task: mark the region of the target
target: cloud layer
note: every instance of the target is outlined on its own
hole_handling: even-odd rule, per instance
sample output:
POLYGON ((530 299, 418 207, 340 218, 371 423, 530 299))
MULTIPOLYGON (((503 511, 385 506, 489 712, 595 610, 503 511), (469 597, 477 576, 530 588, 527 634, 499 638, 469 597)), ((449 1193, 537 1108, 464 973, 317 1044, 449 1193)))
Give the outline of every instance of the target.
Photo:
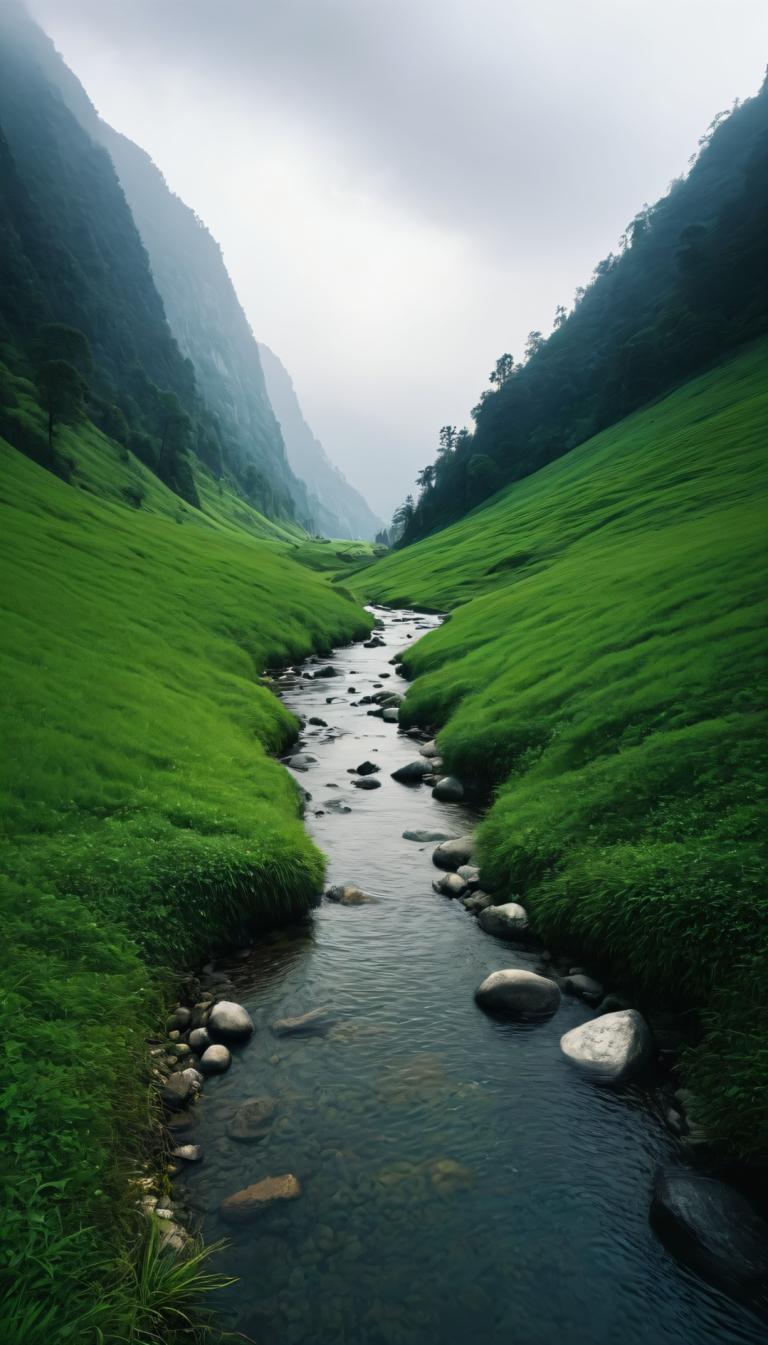
POLYGON ((715 112, 758 88, 768 33, 768 8, 760 0, 544 0, 130 0, 28 0, 107 120, 148 149, 170 182, 216 233, 257 336, 278 351, 292 372, 309 419, 335 459, 379 511, 390 511, 431 453, 440 423, 465 420, 500 350, 519 352, 530 327, 548 329, 556 302, 566 302, 643 202, 654 199, 681 170, 715 112))

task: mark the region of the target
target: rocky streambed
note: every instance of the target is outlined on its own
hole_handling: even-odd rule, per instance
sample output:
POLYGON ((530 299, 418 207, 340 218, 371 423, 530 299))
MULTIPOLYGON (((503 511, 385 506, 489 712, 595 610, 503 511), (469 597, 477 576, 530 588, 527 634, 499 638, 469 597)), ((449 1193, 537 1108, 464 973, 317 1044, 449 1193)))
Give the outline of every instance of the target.
POLYGON ((407 612, 377 612, 380 625, 370 640, 284 674, 283 698, 304 721, 302 740, 287 763, 306 794, 307 825, 329 860, 328 891, 306 922, 267 936, 206 968, 196 1002, 179 1008, 162 1059, 180 1065, 163 1083, 174 1140, 174 1189, 165 1211, 171 1239, 182 1236, 176 1224, 200 1223, 208 1240, 230 1238, 218 1266, 240 1278, 228 1294, 223 1324, 265 1345, 462 1345, 469 1340, 606 1345, 621 1336, 637 1345, 752 1344, 766 1337, 755 1287, 767 1270, 761 1224, 742 1195, 697 1173, 691 1161, 692 1139, 658 1054, 659 1036, 635 1007, 610 994, 586 969, 551 956, 532 941, 524 907, 484 892, 471 837, 477 818, 458 781, 443 777, 436 744, 398 731, 396 700, 407 689, 392 667, 398 650, 438 620, 407 612))

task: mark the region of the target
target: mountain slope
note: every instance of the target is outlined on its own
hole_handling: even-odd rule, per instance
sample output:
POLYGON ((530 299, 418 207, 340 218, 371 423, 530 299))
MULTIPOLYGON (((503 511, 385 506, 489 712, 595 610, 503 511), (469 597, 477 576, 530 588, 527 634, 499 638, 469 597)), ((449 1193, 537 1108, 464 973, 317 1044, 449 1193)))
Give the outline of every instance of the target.
POLYGON ((768 427, 767 346, 764 341, 643 412, 637 413, 512 487, 447 530, 380 561, 346 582, 376 601, 452 609, 447 623, 410 650, 405 666, 416 679, 401 714, 405 722, 437 725, 446 768, 485 791, 500 790, 480 831, 483 878, 495 892, 522 894, 542 935, 606 964, 641 990, 701 1010, 707 1031, 688 1067, 705 1119, 715 1134, 734 1148, 755 1152, 768 1141, 768 1006, 763 969, 768 951, 768 913, 762 889, 765 763, 766 569, 765 523, 768 486, 764 449, 768 427))
POLYGON ((384 524, 374 515, 363 498, 349 483, 328 457, 322 445, 315 437, 305 419, 290 375, 276 355, 261 342, 259 349, 269 397, 280 425, 292 469, 306 484, 317 502, 316 512, 326 535, 371 541, 384 524))
POLYGON ((687 176, 673 183, 667 195, 651 207, 645 206, 627 228, 621 252, 600 261, 587 288, 578 292, 571 313, 559 309, 550 338, 531 332, 524 363, 503 356, 492 376, 496 388, 486 390, 474 412, 476 432, 453 435, 423 476, 424 489, 412 517, 406 519, 406 543, 459 517, 508 481, 520 479, 712 363, 734 348, 767 332, 768 323, 768 79, 759 93, 713 123, 687 176))

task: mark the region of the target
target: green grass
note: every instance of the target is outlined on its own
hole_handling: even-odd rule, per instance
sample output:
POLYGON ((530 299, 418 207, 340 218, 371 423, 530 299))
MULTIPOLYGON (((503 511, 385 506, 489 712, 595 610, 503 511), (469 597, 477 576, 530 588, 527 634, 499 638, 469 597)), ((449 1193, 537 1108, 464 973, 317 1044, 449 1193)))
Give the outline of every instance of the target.
POLYGON ((585 444, 438 535, 389 557, 349 582, 362 594, 378 601, 452 610, 448 622, 409 651, 406 664, 415 681, 402 711, 406 723, 436 724, 447 767, 495 795, 480 835, 483 870, 494 889, 522 894, 543 937, 582 951, 650 996, 696 1010, 703 1016, 704 1036, 687 1061, 687 1074, 712 1134, 731 1150, 755 1154, 768 1142, 768 905, 763 884, 765 620, 768 393, 765 376, 768 348, 764 342, 585 444))
POLYGON ((125 1194, 140 1165, 152 1118, 143 1041, 158 1019, 174 970, 187 969, 210 945, 247 925, 303 909, 322 880, 323 860, 304 832, 297 792, 287 772, 271 758, 295 733, 295 722, 262 679, 267 667, 366 633, 371 623, 359 607, 320 576, 291 561, 277 532, 261 542, 226 509, 211 519, 181 503, 150 475, 141 509, 119 502, 125 473, 144 473, 87 424, 63 437, 77 462, 75 484, 65 484, 0 441, 0 545, 3 573, 0 667, 5 705, 1 790, 4 960, 0 1005, 0 1131, 3 1222, 0 1234, 4 1331, 14 1322, 26 1345, 196 1339, 181 1317, 200 1268, 191 1277, 163 1252, 159 1266, 146 1262, 138 1215, 125 1194))
POLYGON ((378 557, 386 554, 386 548, 371 542, 342 539, 313 539, 302 539, 291 553, 293 559, 313 570, 327 574, 337 581, 346 582, 350 575, 371 564, 378 557))

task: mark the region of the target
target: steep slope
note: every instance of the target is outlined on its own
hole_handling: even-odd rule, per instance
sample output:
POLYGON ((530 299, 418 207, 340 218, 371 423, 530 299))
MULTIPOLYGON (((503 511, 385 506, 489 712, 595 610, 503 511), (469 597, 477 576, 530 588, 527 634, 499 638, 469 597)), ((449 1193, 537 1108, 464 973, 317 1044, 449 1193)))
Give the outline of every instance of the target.
MULTIPOLYGON (((5 707, 2 791, 2 906, 7 976, 2 1001, 3 1068, 0 1143, 13 1158, 2 1171, 3 1341, 10 1345, 126 1339, 124 1321, 145 1326, 131 1257, 142 1227, 130 1188, 147 1142, 147 1078, 144 1039, 158 1021, 170 971, 188 968, 211 943, 251 922, 302 908, 321 882, 322 860, 301 826, 299 796, 287 772, 269 757, 291 738, 296 725, 262 677, 267 666, 366 632, 371 623, 356 605, 286 554, 286 546, 256 541, 230 522, 218 526, 190 508, 179 527, 178 499, 155 479, 151 511, 101 499, 65 483, 0 440, 0 563, 4 575, 0 651, 5 707)), ((145 1308, 163 1307, 144 1283, 145 1308)))
POLYGON ((522 478, 730 352, 768 329, 768 79, 757 95, 717 118, 703 139, 695 163, 652 208, 645 205, 628 227, 619 253, 600 261, 587 288, 577 292, 572 311, 558 310, 553 333, 546 341, 538 331, 530 334, 523 363, 504 355, 491 376, 496 388, 486 390, 474 412, 475 434, 449 434, 435 463, 420 475, 425 487, 412 517, 406 519, 405 540, 410 541, 461 516, 505 483, 522 478))
POLYGON ((488 793, 500 788, 480 832, 484 881, 500 892, 523 894, 541 934, 607 963, 638 989, 702 1011, 707 1031, 688 1066, 704 1118, 715 1134, 735 1148, 756 1152, 768 1141, 768 1005, 763 970, 768 950, 768 910, 762 889, 763 857, 765 619, 768 392, 765 377, 768 348, 765 341, 507 490, 459 523, 346 579, 369 599, 451 609, 447 624, 418 643, 405 662, 416 679, 401 715, 405 722, 437 725, 446 768, 488 793))
POLYGON ((305 482, 317 503, 315 512, 320 524, 318 530, 331 536, 372 541, 376 533, 382 529, 383 523, 372 512, 363 498, 349 483, 328 457, 322 445, 316 438, 306 421, 292 380, 279 358, 261 342, 259 348, 268 394, 281 428, 289 459, 294 472, 305 482))
POLYGON ((93 112, 92 133, 108 148, 150 259, 153 276, 163 300, 170 327, 184 354, 193 362, 200 387, 209 406, 218 417, 227 456, 253 465, 266 480, 272 479, 283 498, 281 513, 289 512, 288 498, 298 520, 309 529, 317 528, 315 510, 299 474, 289 466, 281 433, 268 397, 256 342, 225 266, 221 250, 201 220, 168 187, 165 179, 145 152, 96 117, 93 112))
MULTIPOLYGON (((252 508, 273 518, 312 523, 306 492, 290 471, 278 427, 266 396, 256 348, 213 240, 182 204, 174 199, 142 153, 102 127, 86 95, 46 37, 14 0, 0 0, 0 231, 3 241, 3 289, 0 295, 0 335, 6 345, 2 356, 15 373, 38 376, 43 341, 51 343, 51 324, 59 324, 48 360, 69 362, 69 346, 82 352, 77 372, 86 382, 88 413, 99 426, 134 453, 181 496, 195 505, 194 460, 235 488, 252 508), (157 233, 164 242, 165 217, 170 211, 180 258, 199 280, 178 298, 169 247, 157 246, 169 272, 168 293, 184 342, 181 351, 170 329, 145 248, 109 154, 99 141, 107 137, 140 177, 149 177, 158 214, 157 233), (236 352, 250 340, 251 365, 237 365, 236 352), (202 376, 198 385, 190 353, 202 361, 202 376), (214 348, 205 345, 205 324, 210 324, 214 348)), ((18 435, 18 424, 3 420, 2 428, 23 451, 66 475, 68 465, 52 447, 18 435)))

